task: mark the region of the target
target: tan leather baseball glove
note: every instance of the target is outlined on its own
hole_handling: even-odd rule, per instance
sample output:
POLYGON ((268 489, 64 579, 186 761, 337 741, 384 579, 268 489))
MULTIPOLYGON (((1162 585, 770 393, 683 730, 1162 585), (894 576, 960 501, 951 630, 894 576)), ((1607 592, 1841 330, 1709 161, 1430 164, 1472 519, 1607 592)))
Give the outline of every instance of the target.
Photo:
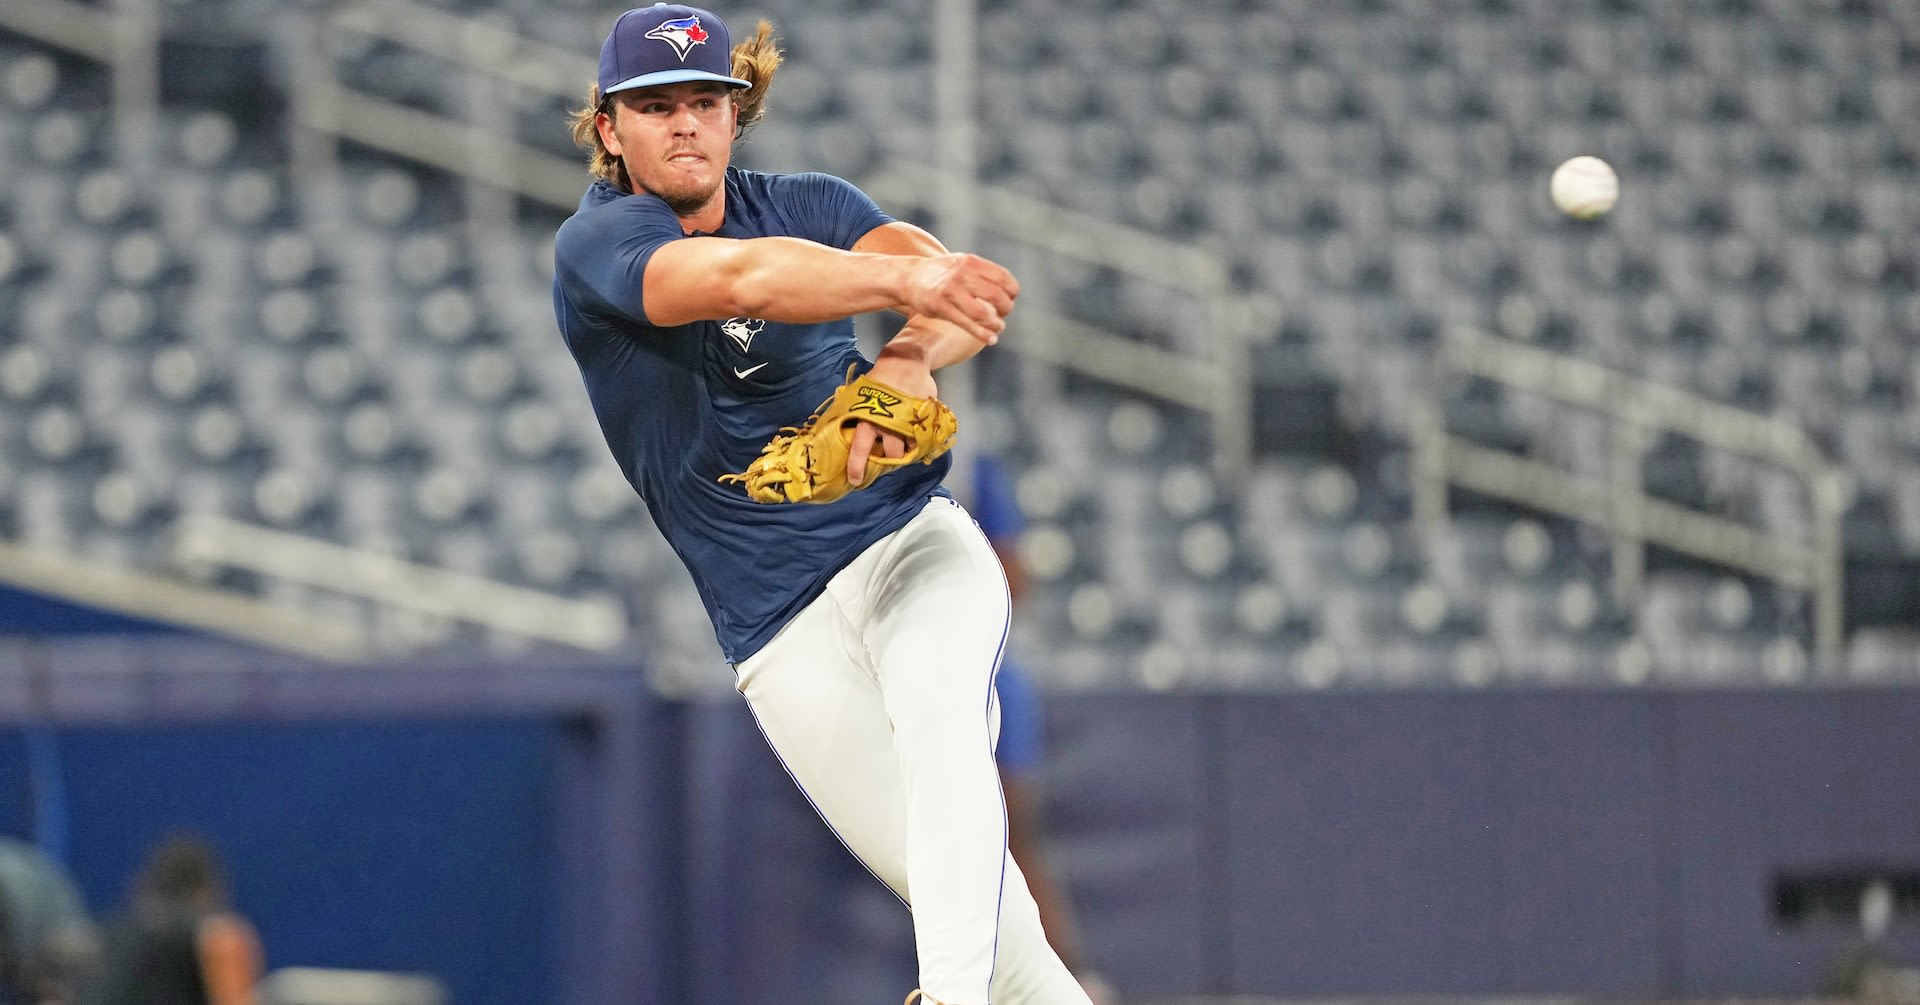
POLYGON ((763 503, 827 503, 875 483, 881 475, 911 463, 929 463, 951 449, 958 423, 950 409, 937 399, 911 396, 865 375, 854 376, 850 368, 848 380, 799 427, 785 427, 763 449, 745 471, 718 476, 722 483, 743 483, 752 500, 763 503), (853 429, 862 420, 905 439, 908 448, 901 457, 884 457, 877 449, 868 457, 866 478, 860 486, 851 485, 846 472, 853 429))

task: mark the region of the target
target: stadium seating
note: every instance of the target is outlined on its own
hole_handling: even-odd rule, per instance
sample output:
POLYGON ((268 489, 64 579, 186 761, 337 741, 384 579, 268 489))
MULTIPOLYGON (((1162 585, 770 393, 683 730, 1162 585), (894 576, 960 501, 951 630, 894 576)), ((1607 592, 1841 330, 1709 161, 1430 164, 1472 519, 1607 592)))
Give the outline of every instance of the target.
MULTIPOLYGON (((1440 330, 1467 325, 1799 422, 1852 477, 1848 559, 1879 574, 1856 583, 1848 672, 1869 680, 1920 679, 1920 364, 1920 21, 1912 6, 1735 0, 1676 9, 1628 0, 1569 5, 1528 0, 1306 4, 1222 0, 1186 5, 989 0, 979 15, 983 172, 995 184, 1216 252, 1244 292, 1280 305, 1252 335, 1256 412, 1272 417, 1251 470, 1224 481, 1208 465, 1205 423, 1180 408, 1073 377, 1067 407, 1046 406, 1012 361, 982 361, 978 409, 1006 411, 1037 586, 1018 644, 1056 684, 1257 687, 1480 685, 1495 682, 1782 684, 1811 678, 1807 598, 1766 582, 1657 552, 1640 596, 1614 596, 1603 534, 1456 493, 1456 519, 1436 539, 1418 540, 1410 521, 1409 435, 1440 330), (1626 196, 1604 223, 1559 218, 1545 197, 1546 170, 1573 153, 1601 153, 1621 168, 1626 196)), ((611 465, 548 312, 551 214, 529 209, 515 229, 474 233, 458 178, 346 144, 332 190, 302 190, 287 159, 288 23, 329 13, 328 3, 168 5, 169 38, 197 35, 260 53, 256 79, 197 72, 192 49, 164 50, 159 150, 121 150, 111 130, 106 69, 0 32, 0 518, 12 538, 150 569, 172 570, 162 529, 181 514, 216 513, 559 592, 612 588, 632 597, 641 629, 683 667, 715 661, 684 578, 611 465)), ((740 149, 748 166, 823 169, 861 180, 892 158, 928 159, 931 92, 926 17, 867 0, 801 5, 766 3, 790 50, 769 118, 740 149)), ((1796 537, 1810 533, 1809 505, 1792 481, 1762 465, 1671 439, 1646 458, 1649 491, 1796 537)), ((1455 430, 1584 472, 1606 471, 1606 441, 1592 421, 1496 387, 1465 383, 1446 402, 1455 430)), ((1066 316, 1167 346, 1208 337, 1141 280, 1062 262, 1035 269, 1028 287, 1066 316)), ((344 82, 413 107, 459 113, 463 77, 398 47, 341 37, 331 44, 344 82)), ((433 5, 590 56, 608 12, 584 1, 450 0, 433 5)), ((522 95, 511 119, 523 142, 564 154, 561 104, 522 95)))

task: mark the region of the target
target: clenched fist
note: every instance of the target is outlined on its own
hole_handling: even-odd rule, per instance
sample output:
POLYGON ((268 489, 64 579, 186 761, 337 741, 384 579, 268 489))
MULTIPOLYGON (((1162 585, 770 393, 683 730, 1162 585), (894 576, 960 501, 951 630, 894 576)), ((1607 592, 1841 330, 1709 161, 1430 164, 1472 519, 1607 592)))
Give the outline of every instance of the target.
POLYGON ((971 254, 944 254, 920 259, 909 274, 905 298, 910 313, 921 314, 951 322, 986 344, 994 344, 1005 325, 1019 291, 1019 283, 1007 269, 987 259, 971 254))

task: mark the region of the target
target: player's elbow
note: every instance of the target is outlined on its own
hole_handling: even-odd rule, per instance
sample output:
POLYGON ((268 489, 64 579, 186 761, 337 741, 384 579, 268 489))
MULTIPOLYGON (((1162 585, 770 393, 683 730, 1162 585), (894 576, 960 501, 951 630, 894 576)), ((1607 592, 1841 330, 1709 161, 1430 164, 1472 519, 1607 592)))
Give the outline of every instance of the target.
POLYGON ((728 306, 727 317, 770 318, 775 312, 778 299, 768 291, 764 283, 756 281, 756 277, 744 276, 731 286, 725 295, 728 306))
POLYGON ((752 241, 731 241, 714 263, 708 287, 716 317, 742 317, 767 318, 781 300, 777 270, 765 254, 760 254, 752 241))
POLYGON ((783 299, 781 292, 781 277, 777 268, 770 263, 750 254, 737 255, 719 278, 717 294, 729 307, 728 315, 761 318, 769 317, 783 299))

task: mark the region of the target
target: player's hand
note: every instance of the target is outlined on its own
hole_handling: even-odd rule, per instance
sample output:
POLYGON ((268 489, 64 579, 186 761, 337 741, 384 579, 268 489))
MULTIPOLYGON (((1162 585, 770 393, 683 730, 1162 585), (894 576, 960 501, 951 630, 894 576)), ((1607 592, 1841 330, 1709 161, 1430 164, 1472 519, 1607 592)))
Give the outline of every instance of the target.
POLYGON ((923 314, 956 324, 972 336, 990 345, 996 342, 1019 291, 1019 283, 1008 270, 994 262, 972 254, 945 254, 918 259, 910 272, 906 298, 910 313, 923 314))
MULTIPOLYGON (((904 439, 867 422, 858 422, 849 441, 847 472, 849 482, 855 486, 864 485, 868 457, 877 449, 882 457, 899 458, 908 452, 909 445, 904 439)), ((920 397, 937 398, 937 385, 924 362, 904 357, 882 354, 871 371, 872 378, 904 392, 920 397)))

